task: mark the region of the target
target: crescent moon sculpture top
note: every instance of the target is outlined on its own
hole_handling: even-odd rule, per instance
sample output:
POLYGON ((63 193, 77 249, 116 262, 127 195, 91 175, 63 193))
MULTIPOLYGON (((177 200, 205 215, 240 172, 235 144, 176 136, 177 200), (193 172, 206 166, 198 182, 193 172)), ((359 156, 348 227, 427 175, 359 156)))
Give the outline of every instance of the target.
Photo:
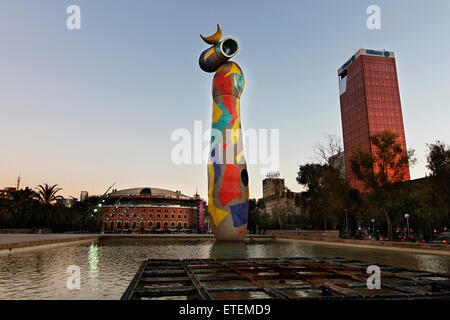
POLYGON ((222 36, 222 32, 220 28, 219 24, 217 24, 217 32, 212 35, 208 37, 204 37, 203 35, 200 35, 203 40, 207 43, 213 45, 217 44, 220 40, 222 36))

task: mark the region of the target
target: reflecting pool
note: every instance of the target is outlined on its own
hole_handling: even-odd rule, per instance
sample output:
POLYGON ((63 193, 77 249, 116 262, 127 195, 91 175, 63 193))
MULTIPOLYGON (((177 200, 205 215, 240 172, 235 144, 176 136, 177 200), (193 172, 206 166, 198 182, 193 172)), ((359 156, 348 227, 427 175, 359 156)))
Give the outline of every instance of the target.
POLYGON ((147 240, 142 239, 110 239, 48 247, 39 247, 0 254, 0 299, 119 299, 133 277, 142 261, 149 258, 216 258, 249 257, 343 257, 375 263, 435 272, 450 273, 450 255, 439 255, 372 248, 347 247, 318 244, 287 242, 277 242, 230 244, 218 244, 208 241, 188 242, 147 240), (67 283, 72 274, 68 266, 78 266, 80 273, 80 289, 68 289, 67 283))

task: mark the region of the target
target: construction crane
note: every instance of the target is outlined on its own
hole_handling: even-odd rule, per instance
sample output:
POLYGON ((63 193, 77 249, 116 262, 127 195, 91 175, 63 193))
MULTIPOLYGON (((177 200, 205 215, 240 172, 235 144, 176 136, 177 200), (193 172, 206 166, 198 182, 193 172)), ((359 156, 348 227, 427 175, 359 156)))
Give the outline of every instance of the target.
MULTIPOLYGON (((83 233, 84 225, 84 224, 86 217, 94 218, 94 214, 96 216, 100 213, 102 212, 98 210, 102 207, 102 203, 104 203, 104 199, 108 193, 110 189, 116 185, 116 181, 101 195, 99 199, 95 205, 90 205, 87 209, 87 210, 86 214, 83 214, 81 218, 82 221, 81 230, 83 233)), ((103 225, 101 227, 103 230, 103 225)))

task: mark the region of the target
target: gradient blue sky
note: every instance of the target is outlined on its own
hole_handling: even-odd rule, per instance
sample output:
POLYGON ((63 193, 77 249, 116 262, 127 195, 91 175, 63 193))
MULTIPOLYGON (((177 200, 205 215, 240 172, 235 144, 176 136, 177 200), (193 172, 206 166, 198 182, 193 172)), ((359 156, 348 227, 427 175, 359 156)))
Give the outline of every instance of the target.
MULTIPOLYGON (((207 193, 206 166, 198 164, 174 166, 169 159, 174 142, 170 141, 171 132, 179 127, 193 130, 194 120, 201 120, 209 127, 211 116, 211 76, 198 68, 198 55, 207 47, 198 34, 212 34, 219 22, 225 35, 232 35, 240 41, 240 50, 235 59, 244 70, 246 84, 241 103, 243 128, 280 129, 280 169, 288 187, 295 191, 301 190, 295 179, 299 165, 313 160, 313 144, 324 140, 325 133, 342 136, 338 89, 337 70, 359 47, 393 50, 396 54, 407 146, 416 149, 419 162, 411 171, 413 179, 426 174, 425 144, 439 139, 450 143, 449 119, 450 71, 450 1, 360 1, 227 1, 183 0, 175 1, 98 1, 77 0, 39 1, 3 0, 0 4, 0 38, 3 44, 0 53, 0 188, 14 185, 19 174, 23 184, 32 187, 44 182, 61 185, 63 195, 78 197, 81 190, 99 194, 115 181, 118 189, 139 186, 151 186, 179 190, 190 195, 197 189, 204 198, 207 193), (73 32, 66 28, 66 8, 71 4, 80 5, 82 14, 82 30, 73 32), (372 4, 381 6, 382 29, 370 31, 366 26, 366 8, 372 4)), ((250 196, 258 198, 263 193, 259 165, 249 165, 250 196)))

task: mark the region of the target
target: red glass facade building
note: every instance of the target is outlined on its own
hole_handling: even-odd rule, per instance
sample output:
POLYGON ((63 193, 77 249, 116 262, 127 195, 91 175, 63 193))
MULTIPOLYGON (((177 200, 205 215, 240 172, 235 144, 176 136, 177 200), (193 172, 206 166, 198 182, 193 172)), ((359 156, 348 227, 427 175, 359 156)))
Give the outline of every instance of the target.
MULTIPOLYGON (((406 153, 406 145, 395 58, 394 52, 364 49, 360 49, 338 70, 341 113, 346 171, 346 177, 352 187, 362 192, 366 192, 364 185, 352 172, 350 166, 350 158, 358 149, 373 154, 375 150, 370 141, 369 137, 385 130, 392 131, 398 135, 398 142, 406 153)), ((410 180, 409 168, 406 168, 402 180, 410 180)))

